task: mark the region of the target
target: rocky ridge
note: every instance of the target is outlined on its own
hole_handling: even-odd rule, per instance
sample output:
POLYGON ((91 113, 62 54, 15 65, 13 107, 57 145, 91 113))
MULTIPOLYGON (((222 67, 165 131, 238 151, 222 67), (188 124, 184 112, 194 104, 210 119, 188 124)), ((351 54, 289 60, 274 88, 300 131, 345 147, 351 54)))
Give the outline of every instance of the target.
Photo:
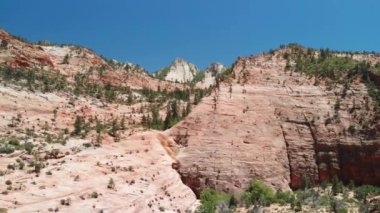
POLYGON ((171 65, 159 71, 154 75, 160 79, 161 79, 173 82, 186 83, 191 82, 193 78, 197 73, 199 71, 197 67, 195 65, 180 58, 176 58, 171 65))
POLYGON ((173 82, 163 81, 150 77, 140 66, 129 63, 119 63, 113 60, 109 60, 101 57, 91 50, 83 47, 68 45, 56 46, 58 45, 48 46, 40 45, 23 42, 3 30, 0 29, 0 40, 2 44, 0 54, 0 64, 15 68, 29 69, 36 68, 52 72, 57 72, 67 77, 67 81, 74 81, 76 75, 81 74, 85 75, 92 81, 102 84, 110 84, 114 86, 118 86, 129 87, 133 89, 137 89, 148 88, 153 90, 157 90, 157 88, 164 89, 171 91, 184 86, 173 82))

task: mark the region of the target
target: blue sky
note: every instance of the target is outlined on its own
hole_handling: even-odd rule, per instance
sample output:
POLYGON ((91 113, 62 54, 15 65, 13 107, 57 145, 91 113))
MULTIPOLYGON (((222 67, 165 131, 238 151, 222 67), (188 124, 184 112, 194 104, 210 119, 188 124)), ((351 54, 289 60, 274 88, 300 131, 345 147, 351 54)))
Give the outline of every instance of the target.
POLYGON ((128 61, 142 65, 150 71, 154 71, 167 65, 176 57, 181 57, 192 62, 202 69, 210 63, 216 61, 229 65, 239 56, 251 55, 277 47, 281 44, 296 42, 306 46, 319 48, 324 47, 341 50, 369 50, 380 51, 380 1, 376 0, 309 0, 233 0, 107 0, 66 0, 62 1, 42 0, 0 0, 0 27, 16 35, 24 37, 31 41, 47 40, 59 43, 68 43, 82 45, 92 49, 108 58, 114 58, 120 61, 128 61))

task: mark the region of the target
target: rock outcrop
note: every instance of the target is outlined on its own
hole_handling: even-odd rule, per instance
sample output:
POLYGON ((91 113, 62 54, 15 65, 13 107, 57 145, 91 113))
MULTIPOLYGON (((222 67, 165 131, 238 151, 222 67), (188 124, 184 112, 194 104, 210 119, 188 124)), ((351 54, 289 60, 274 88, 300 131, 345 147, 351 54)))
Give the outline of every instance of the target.
POLYGON ((358 79, 352 84, 345 97, 341 95, 342 85, 330 90, 323 85, 315 85, 314 79, 298 73, 283 71, 286 63, 279 51, 274 55, 265 55, 240 58, 233 67, 234 79, 224 83, 198 105, 188 117, 167 132, 182 146, 177 155, 179 162, 178 169, 183 181, 197 193, 207 185, 220 190, 236 192, 241 191, 251 178, 259 178, 278 189, 299 188, 303 183, 303 178, 309 178, 315 183, 327 180, 336 175, 346 182, 353 181, 360 184, 380 184, 380 141, 377 132, 370 137, 361 129, 361 123, 375 118, 371 100, 367 92, 367 87, 358 79), (357 129, 356 133, 352 132, 353 127, 357 129))
POLYGON ((215 79, 217 75, 225 71, 226 71, 227 68, 223 65, 219 63, 212 63, 203 71, 201 72, 204 72, 204 75, 202 79, 197 84, 198 87, 206 88, 211 86, 214 85, 215 85, 215 79))
MULTIPOLYGON (((204 78, 195 85, 197 89, 215 85, 210 95, 201 100, 196 107, 181 100, 178 106, 192 108, 192 112, 175 126, 164 132, 148 130, 141 123, 156 112, 151 109, 159 100, 141 98, 127 103, 123 101, 115 102, 95 96, 74 95, 75 90, 59 91, 51 90, 41 91, 23 83, 5 79, 19 68, 25 71, 37 70, 44 73, 58 73, 65 76, 65 84, 81 85, 80 77, 85 75, 91 83, 118 86, 123 89, 140 89, 153 97, 151 91, 145 89, 174 91, 191 87, 181 83, 193 81, 199 70, 194 65, 181 59, 176 59, 171 66, 156 74, 160 79, 153 78, 137 65, 121 63, 98 56, 91 49, 75 46, 53 46, 30 44, 0 30, 0 66, 15 68, 3 70, 0 85, 0 138, 1 142, 0 169, 0 185, 0 206, 16 212, 51 211, 75 212, 85 210, 120 212, 183 212, 194 209, 197 205, 196 195, 206 186, 239 194, 251 179, 258 178, 277 189, 287 190, 302 187, 306 178, 316 184, 336 176, 347 183, 353 181, 358 184, 380 184, 380 116, 367 87, 357 75, 349 85, 342 85, 338 82, 332 86, 322 80, 297 72, 284 70, 290 63, 284 59, 287 48, 280 49, 270 54, 240 58, 233 65, 232 74, 215 84, 215 77, 227 70, 222 64, 212 64, 204 72, 204 78)), ((354 60, 367 60, 374 64, 380 61, 379 55, 352 55, 354 60)), ((165 116, 170 99, 164 99, 155 118, 165 116)), ((380 87, 379 73, 371 73, 374 85, 380 87)), ((189 100, 194 100, 196 95, 191 94, 189 100)))
POLYGON ((171 65, 156 73, 156 76, 162 76, 159 78, 163 78, 165 80, 169 81, 182 83, 191 82, 198 71, 198 69, 195 65, 180 58, 177 58, 171 65))

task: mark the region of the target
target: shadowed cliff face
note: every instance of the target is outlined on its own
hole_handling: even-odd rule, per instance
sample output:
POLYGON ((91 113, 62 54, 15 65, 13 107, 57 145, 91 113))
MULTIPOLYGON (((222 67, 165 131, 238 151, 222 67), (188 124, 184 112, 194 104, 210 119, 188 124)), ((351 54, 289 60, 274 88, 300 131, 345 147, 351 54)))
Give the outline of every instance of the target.
POLYGON ((242 190, 251 178, 259 178, 278 189, 298 188, 302 186, 304 178, 309 178, 315 183, 327 180, 336 175, 346 182, 352 180, 357 183, 380 184, 379 147, 380 143, 377 130, 363 130, 363 123, 376 123, 376 117, 371 99, 367 93, 367 87, 356 78, 343 97, 342 92, 343 86, 339 84, 328 90, 323 82, 315 85, 315 79, 295 72, 284 72, 285 63, 280 50, 274 54, 239 59, 234 65, 234 78, 228 83, 223 83, 213 94, 202 101, 187 118, 168 132, 184 147, 177 154, 180 164, 178 169, 183 181, 198 193, 204 186, 210 186, 220 190, 237 192, 242 190))

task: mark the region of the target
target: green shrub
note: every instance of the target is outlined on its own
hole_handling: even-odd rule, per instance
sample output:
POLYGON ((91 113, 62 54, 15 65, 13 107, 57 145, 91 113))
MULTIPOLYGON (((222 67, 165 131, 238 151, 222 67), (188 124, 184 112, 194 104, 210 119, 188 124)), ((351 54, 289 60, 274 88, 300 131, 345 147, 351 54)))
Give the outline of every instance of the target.
POLYGON ((7 144, 0 146, 0 153, 9 154, 13 153, 15 150, 16 149, 12 146, 7 144))
POLYGON ((246 205, 253 205, 258 206, 256 205, 263 206, 267 206, 274 202, 275 202, 276 199, 275 194, 272 189, 259 180, 251 180, 248 187, 245 191, 242 196, 242 200, 244 201, 246 205))
POLYGON ((35 161, 33 165, 34 167, 34 171, 37 175, 38 174, 42 171, 40 170, 46 166, 41 162, 37 161, 36 162, 35 161))
POLYGON ((321 195, 323 196, 319 196, 318 203, 319 206, 329 206, 331 201, 331 196, 327 195, 321 195))
POLYGON ((108 189, 115 189, 115 184, 113 178, 110 178, 107 186, 108 189))
POLYGON ((99 194, 98 196, 98 193, 95 191, 91 193, 90 197, 93 198, 98 198, 99 194))
POLYGON ((162 69, 157 72, 156 72, 155 76, 157 79, 164 80, 165 76, 166 77, 170 70, 170 67, 166 67, 162 69))
POLYGON ((24 144, 24 149, 28 152, 26 153, 31 154, 34 147, 34 145, 32 143, 28 142, 24 144))
POLYGON ((297 200, 294 200, 291 204, 291 208, 296 212, 302 211, 302 205, 301 201, 297 200))
POLYGON ((201 81, 205 78, 205 72, 201 71, 199 72, 197 72, 193 78, 191 83, 195 83, 194 84, 201 81))
POLYGON ((332 191, 333 195, 337 195, 339 193, 343 193, 343 183, 336 177, 338 176, 334 176, 332 179, 332 191))
POLYGON ((367 198, 369 196, 375 195, 379 195, 380 193, 380 187, 369 185, 361 185, 363 186, 356 187, 354 190, 355 198, 364 202, 367 198))
POLYGON ((293 193, 294 192, 288 191, 283 192, 281 191, 277 191, 275 197, 275 202, 280 204, 283 205, 288 203, 292 203, 295 199, 295 197, 293 193))
POLYGON ((223 204, 228 206, 230 202, 231 198, 231 195, 224 193, 215 191, 214 189, 206 188, 201 193, 200 198, 201 202, 201 206, 199 208, 200 212, 205 213, 214 213, 219 205, 223 205, 223 204))
POLYGON ((338 200, 334 198, 330 200, 330 208, 332 212, 337 213, 348 213, 348 211, 346 207, 344 202, 340 200, 338 200))
POLYGON ((16 138, 11 138, 8 142, 8 144, 13 145, 15 147, 19 146, 20 145, 20 141, 16 138))

